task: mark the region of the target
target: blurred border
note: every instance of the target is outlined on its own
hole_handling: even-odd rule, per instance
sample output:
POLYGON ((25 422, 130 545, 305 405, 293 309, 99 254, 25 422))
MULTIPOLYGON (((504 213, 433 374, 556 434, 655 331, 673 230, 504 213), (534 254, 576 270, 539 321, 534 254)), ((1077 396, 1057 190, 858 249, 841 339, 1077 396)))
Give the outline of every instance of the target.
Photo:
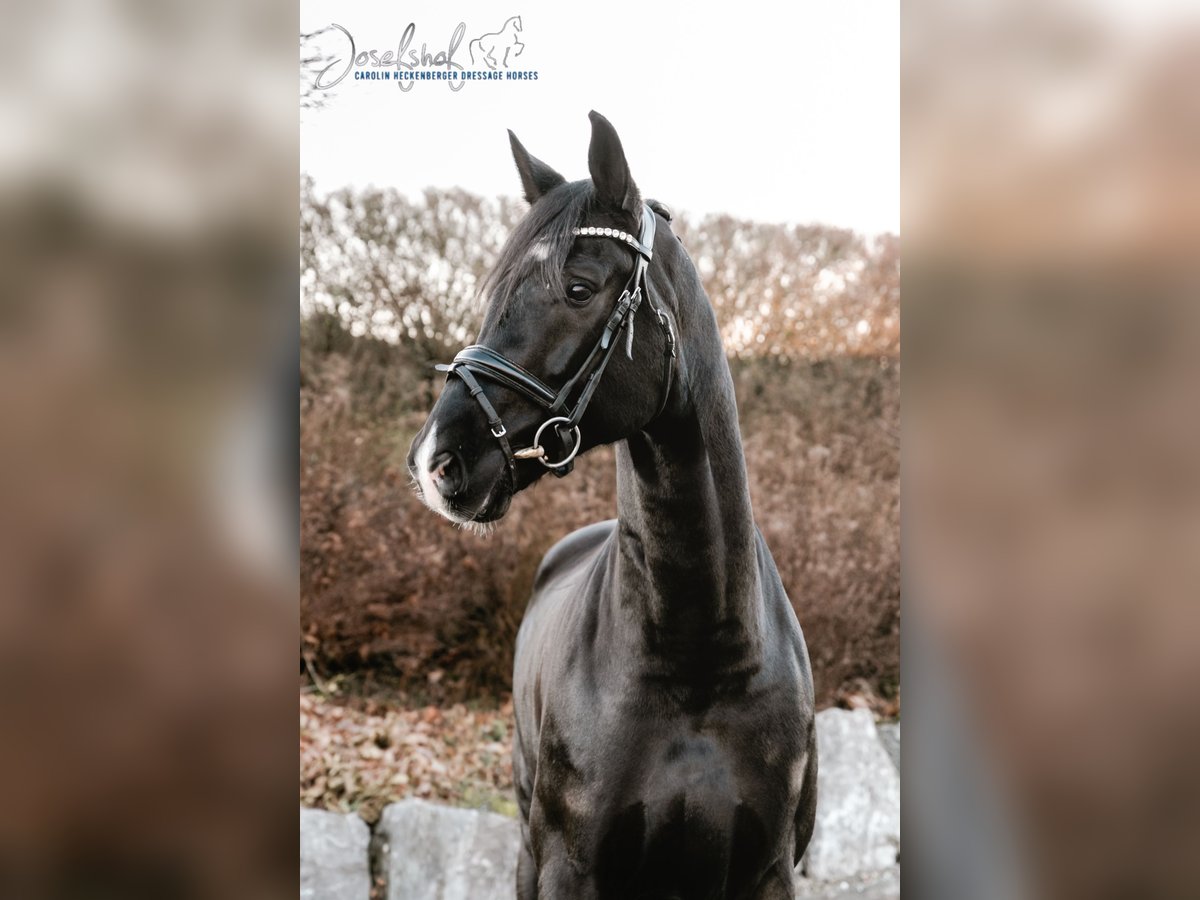
MULTIPOLYGON (((0 892, 22 896, 281 896, 296 889, 295 534, 296 9, 275 4, 71 2, 10 3, 0 41, 0 228, 0 570, 1 760, 10 787, 0 813, 0 892)), ((905 7, 904 70, 906 625, 906 886, 921 896, 1183 897, 1200 895, 1199 707, 1187 694, 1198 672, 1197 313, 1197 21, 1184 4, 912 3, 905 7)))
POLYGON ((297 633, 297 8, 284 3, 139 3, 104 0, 7 3, 0 42, 0 408, 0 707, 0 766, 8 777, 0 815, 0 894, 8 896, 294 897, 297 841, 295 668, 297 633))
POLYGON ((1199 374, 1196 235, 1200 232, 1200 35, 1195 8, 1180 4, 989 3, 914 2, 906 5, 903 40, 903 157, 906 363, 903 461, 905 622, 903 662, 907 720, 905 756, 906 887, 922 898, 1017 897, 1091 898, 1200 896, 1199 707, 1188 695, 1200 675, 1200 609, 1197 378, 1199 374))

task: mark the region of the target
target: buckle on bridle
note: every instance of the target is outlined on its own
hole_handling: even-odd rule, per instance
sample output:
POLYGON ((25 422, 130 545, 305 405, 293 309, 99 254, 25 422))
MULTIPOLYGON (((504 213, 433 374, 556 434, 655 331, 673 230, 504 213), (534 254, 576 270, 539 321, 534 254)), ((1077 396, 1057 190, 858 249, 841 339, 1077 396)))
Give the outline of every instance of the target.
POLYGON ((674 331, 670 319, 664 311, 658 307, 654 309, 661 327, 663 328, 670 358, 675 360, 676 356, 676 343, 674 331))

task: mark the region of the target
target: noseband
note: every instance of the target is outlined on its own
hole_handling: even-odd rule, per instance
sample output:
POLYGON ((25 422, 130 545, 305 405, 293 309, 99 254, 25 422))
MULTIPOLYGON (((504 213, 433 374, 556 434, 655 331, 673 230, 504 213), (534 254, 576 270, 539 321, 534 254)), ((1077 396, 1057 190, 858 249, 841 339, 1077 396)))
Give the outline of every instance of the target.
POLYGON ((599 237, 620 240, 638 253, 635 267, 598 340, 580 367, 557 392, 527 370, 498 352, 479 344, 468 346, 458 353, 452 363, 436 366, 439 371, 461 378, 487 417, 491 433, 501 445, 515 488, 517 460, 535 459, 560 478, 569 473, 582 442, 579 424, 617 347, 619 334, 626 329, 626 354, 631 360, 635 313, 645 298, 665 335, 664 369, 661 398, 656 418, 664 407, 670 390, 672 361, 675 357, 675 338, 670 320, 650 297, 646 280, 646 271, 651 260, 655 233, 655 215, 648 206, 643 206, 640 240, 619 229, 596 227, 575 227, 572 233, 578 237, 599 237), (537 428, 531 447, 513 451, 503 422, 481 386, 477 376, 496 382, 515 391, 547 411, 550 416, 537 428), (550 461, 541 442, 544 432, 552 426, 567 453, 561 460, 550 461), (570 398, 582 383, 574 404, 568 408, 570 398))

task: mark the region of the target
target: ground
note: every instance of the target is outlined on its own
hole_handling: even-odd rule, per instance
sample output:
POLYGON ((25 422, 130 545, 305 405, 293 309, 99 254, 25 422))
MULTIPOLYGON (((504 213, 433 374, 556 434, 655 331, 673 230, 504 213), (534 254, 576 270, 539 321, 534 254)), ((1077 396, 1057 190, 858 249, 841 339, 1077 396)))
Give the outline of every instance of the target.
MULTIPOLYGON (((452 806, 488 810, 515 818, 517 813, 512 782, 511 742, 512 700, 507 699, 452 704, 437 696, 436 683, 430 696, 418 697, 394 687, 382 687, 377 680, 338 676, 324 680, 311 671, 300 688, 300 806, 357 814, 374 828, 385 806, 404 798, 418 798, 452 806)), ((811 900, 894 900, 899 897, 899 870, 895 867, 841 881, 819 882, 797 877, 797 896, 811 900)), ((377 879, 371 898, 386 897, 386 887, 377 879)), ((850 705, 871 706, 867 698, 855 694, 850 705)))
POLYGON ((511 741, 512 701, 442 706, 424 705, 412 698, 388 694, 363 695, 343 689, 336 681, 323 683, 324 691, 303 687, 300 694, 300 805, 342 812, 355 812, 372 825, 385 805, 408 796, 465 807, 486 809, 512 816, 517 815, 512 780, 511 741))

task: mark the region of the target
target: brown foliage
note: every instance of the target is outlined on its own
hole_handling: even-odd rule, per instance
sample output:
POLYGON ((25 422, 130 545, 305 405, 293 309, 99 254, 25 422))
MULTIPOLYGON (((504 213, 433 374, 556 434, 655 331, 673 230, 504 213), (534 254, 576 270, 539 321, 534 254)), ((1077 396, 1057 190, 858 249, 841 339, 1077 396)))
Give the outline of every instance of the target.
POLYGON ((512 761, 512 704, 430 706, 409 708, 392 696, 366 695, 327 696, 303 691, 300 696, 300 805, 344 812, 356 812, 370 824, 375 824, 386 804, 410 797, 475 807, 515 816, 512 761))
MULTIPOLYGON (((437 700, 503 693, 509 686, 513 643, 537 564, 551 544, 577 527, 615 515, 615 481, 611 448, 590 453, 566 482, 547 480, 516 500, 501 527, 487 540, 459 530, 426 510, 408 488, 404 455, 439 390, 430 365, 448 358, 477 331, 481 307, 475 292, 524 205, 508 199, 488 200, 460 190, 427 192, 415 199, 387 189, 345 190, 318 197, 307 177, 301 183, 302 384, 301 401, 302 612, 304 653, 324 672, 362 668, 391 674, 401 689, 437 700)), ((896 711, 899 665, 899 496, 898 459, 899 245, 891 234, 871 239, 830 227, 770 225, 715 215, 691 223, 685 215, 674 222, 714 304, 734 370, 756 514, 808 638, 820 702, 868 702, 884 713, 896 711)))
MULTIPOLYGON (((370 338, 352 338, 335 317, 317 314, 304 320, 301 403, 302 623, 305 648, 323 672, 369 667, 390 672, 402 687, 438 700, 503 693, 509 689, 514 641, 536 567, 550 545, 577 527, 615 515, 615 477, 611 448, 592 452, 566 481, 546 480, 516 499, 502 526, 487 539, 460 530, 426 510, 409 489, 403 458, 438 389, 429 369, 413 363, 405 347, 370 338)), ((821 706, 844 700, 849 692, 895 699, 899 672, 899 365, 890 357, 863 357, 814 362, 761 358, 733 361, 756 515, 807 635, 821 706)))

